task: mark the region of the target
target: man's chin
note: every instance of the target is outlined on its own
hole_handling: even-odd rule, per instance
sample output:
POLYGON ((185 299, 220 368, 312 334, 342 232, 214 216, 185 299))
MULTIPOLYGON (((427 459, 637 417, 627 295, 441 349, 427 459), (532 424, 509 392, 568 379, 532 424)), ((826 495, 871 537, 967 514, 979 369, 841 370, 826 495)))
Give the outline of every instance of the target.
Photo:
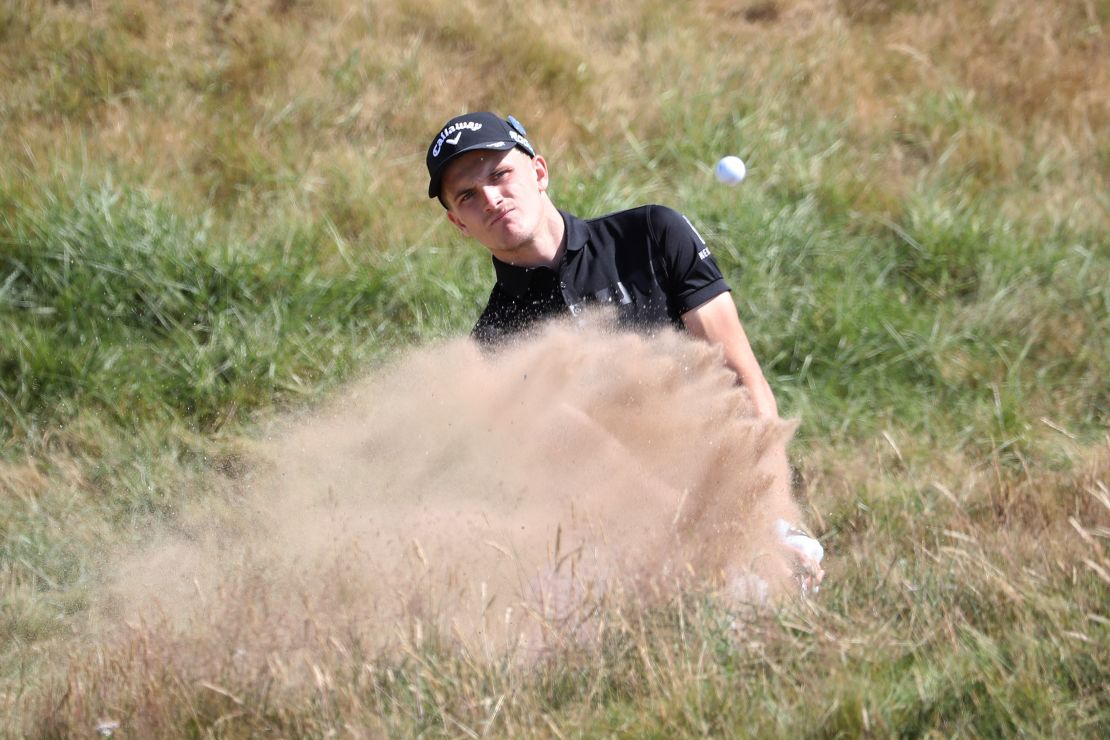
POLYGON ((518 234, 506 231, 506 232, 499 234, 493 239, 491 239, 491 244, 487 246, 495 253, 511 253, 516 252, 521 249, 527 240, 518 234))

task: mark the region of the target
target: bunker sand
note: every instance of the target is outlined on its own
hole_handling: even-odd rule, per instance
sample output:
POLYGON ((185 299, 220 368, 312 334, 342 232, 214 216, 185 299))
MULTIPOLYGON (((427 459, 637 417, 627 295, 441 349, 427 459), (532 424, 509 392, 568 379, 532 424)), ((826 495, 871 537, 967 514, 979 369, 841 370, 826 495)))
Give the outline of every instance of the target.
POLYGON ((755 602, 797 591, 787 554, 773 541, 774 519, 798 520, 799 510, 791 497, 786 449, 795 423, 752 419, 748 399, 712 347, 672 332, 649 338, 604 329, 553 325, 539 336, 489 357, 467 340, 420 349, 350 387, 313 414, 285 421, 262 446, 238 506, 192 528, 196 537, 162 539, 121 570, 115 608, 130 617, 155 612, 184 634, 207 625, 259 650, 288 650, 310 630, 347 635, 377 649, 436 633, 492 656, 511 648, 532 656, 553 643, 596 635, 606 604, 623 599, 662 600, 684 588, 707 589, 735 602, 755 602), (218 626, 230 623, 251 625, 237 631, 218 626))

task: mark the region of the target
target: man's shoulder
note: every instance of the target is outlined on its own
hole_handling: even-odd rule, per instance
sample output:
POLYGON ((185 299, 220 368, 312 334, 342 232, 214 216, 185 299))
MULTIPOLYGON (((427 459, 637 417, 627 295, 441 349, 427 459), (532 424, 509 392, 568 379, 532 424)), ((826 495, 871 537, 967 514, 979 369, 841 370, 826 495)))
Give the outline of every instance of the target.
POLYGON ((655 203, 648 204, 583 220, 587 231, 595 236, 620 241, 633 237, 643 235, 651 242, 659 244, 668 244, 676 240, 682 242, 692 239, 692 234, 704 246, 705 241, 687 217, 672 207, 655 203))
POLYGON ((672 217, 682 218, 681 214, 670 207, 654 203, 650 203, 581 220, 590 225, 614 223, 619 224, 639 224, 660 219, 666 219, 672 217))
POLYGON ((688 220, 678 211, 670 207, 655 203, 650 203, 585 219, 581 219, 590 231, 596 234, 617 232, 626 235, 634 231, 642 231, 654 236, 658 236, 674 225, 690 224, 688 220))

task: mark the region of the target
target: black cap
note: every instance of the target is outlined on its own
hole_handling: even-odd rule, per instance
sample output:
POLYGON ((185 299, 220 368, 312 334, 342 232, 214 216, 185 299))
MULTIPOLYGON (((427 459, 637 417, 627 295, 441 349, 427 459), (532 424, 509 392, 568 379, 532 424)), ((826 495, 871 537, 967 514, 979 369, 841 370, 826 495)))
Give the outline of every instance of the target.
POLYGON ((535 157, 535 150, 527 139, 524 127, 510 115, 506 120, 490 112, 472 112, 454 118, 447 122, 431 143, 427 155, 427 166, 430 178, 428 196, 432 198, 439 196, 442 176, 449 162, 466 152, 483 149, 505 151, 517 146, 531 157, 535 157))

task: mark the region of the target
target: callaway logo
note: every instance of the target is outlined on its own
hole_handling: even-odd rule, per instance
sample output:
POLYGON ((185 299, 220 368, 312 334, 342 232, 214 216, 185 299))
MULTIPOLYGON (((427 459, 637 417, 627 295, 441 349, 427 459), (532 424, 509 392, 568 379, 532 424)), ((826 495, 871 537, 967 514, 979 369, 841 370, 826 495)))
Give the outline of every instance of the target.
POLYGON ((464 130, 478 131, 482 128, 482 124, 476 122, 464 121, 449 126, 442 131, 437 139, 432 151, 432 156, 437 157, 440 153, 442 147, 444 143, 455 145, 457 144, 464 130), (446 138, 451 134, 457 132, 459 133, 452 139, 446 138))

